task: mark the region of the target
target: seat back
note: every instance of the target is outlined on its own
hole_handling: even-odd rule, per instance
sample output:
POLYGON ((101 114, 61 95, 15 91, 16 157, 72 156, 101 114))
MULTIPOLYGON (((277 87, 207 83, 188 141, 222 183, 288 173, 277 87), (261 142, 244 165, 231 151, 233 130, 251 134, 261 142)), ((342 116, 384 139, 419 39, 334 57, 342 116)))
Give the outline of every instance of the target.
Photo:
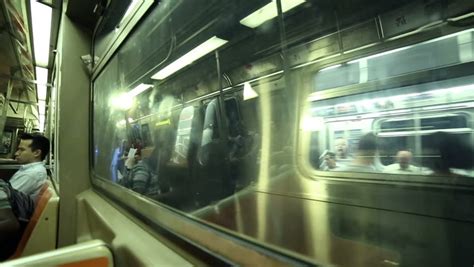
POLYGON ((14 254, 9 259, 14 259, 19 257, 28 255, 53 249, 56 247, 56 241, 57 215, 59 198, 54 191, 50 187, 49 183, 46 183, 41 189, 36 202, 36 208, 28 224, 25 229, 14 254))

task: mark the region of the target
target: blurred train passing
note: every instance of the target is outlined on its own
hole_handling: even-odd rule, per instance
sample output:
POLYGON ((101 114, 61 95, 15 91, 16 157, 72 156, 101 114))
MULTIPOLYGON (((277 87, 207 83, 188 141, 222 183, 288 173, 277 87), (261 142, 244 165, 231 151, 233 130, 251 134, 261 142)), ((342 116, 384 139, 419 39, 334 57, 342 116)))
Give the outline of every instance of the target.
MULTIPOLYGON (((473 266, 474 204, 474 2, 458 0, 383 1, 271 0, 201 0, 189 1, 115 0, 21 1, 9 0, 2 4, 2 56, 1 93, 4 100, 0 129, 4 129, 0 155, 6 159, 0 169, 7 180, 15 168, 10 162, 19 132, 43 131, 53 142, 54 150, 47 162, 60 204, 46 220, 57 221, 40 240, 54 240, 52 247, 24 251, 10 264, 101 264, 110 266, 163 265, 278 265, 367 266, 473 266), (35 4, 51 15, 47 34, 46 56, 41 59, 35 32, 35 4)), ((33 229, 45 224, 41 219, 33 229)))

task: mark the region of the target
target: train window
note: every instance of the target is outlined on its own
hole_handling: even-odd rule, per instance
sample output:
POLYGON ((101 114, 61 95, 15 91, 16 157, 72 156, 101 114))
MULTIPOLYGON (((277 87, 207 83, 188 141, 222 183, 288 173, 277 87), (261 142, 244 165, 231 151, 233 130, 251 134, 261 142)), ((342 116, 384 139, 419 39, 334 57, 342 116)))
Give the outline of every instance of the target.
POLYGON ((414 175, 456 175, 470 177, 474 164, 471 151, 473 144, 472 137, 474 133, 472 122, 474 94, 473 92, 474 76, 468 76, 404 86, 382 88, 369 93, 332 98, 311 102, 313 96, 321 97, 322 91, 339 86, 346 87, 356 83, 345 80, 332 81, 339 75, 346 77, 358 76, 359 87, 370 86, 372 80, 388 80, 391 76, 393 82, 403 84, 403 75, 416 72, 420 75, 427 69, 443 68, 448 65, 462 64, 466 57, 459 41, 465 35, 471 36, 473 32, 469 30, 446 37, 394 50, 320 70, 315 76, 315 92, 310 97, 311 122, 316 130, 312 133, 310 158, 311 164, 320 170, 331 171, 390 173, 414 175), (462 158, 451 155, 453 150, 464 150, 466 157, 462 158), (354 63, 360 64, 357 72, 353 67, 354 63), (445 51, 442 57, 436 57, 441 51, 445 51))
MULTIPOLYGON (((437 194, 446 187, 464 189, 473 182, 474 103, 474 31, 466 24, 472 7, 459 1, 339 1, 293 0, 217 1, 197 0, 192 1, 162 1, 153 8, 124 42, 102 70, 94 75, 93 170, 96 178, 108 181, 94 183, 120 201, 118 195, 125 192, 131 203, 120 203, 136 210, 141 216, 182 236, 215 251, 212 241, 198 240, 157 213, 142 214, 155 208, 176 215, 176 219, 202 223, 217 231, 226 230, 220 239, 236 233, 242 241, 262 248, 259 252, 273 251, 317 264, 345 266, 422 265, 418 257, 429 242, 414 230, 400 227, 417 216, 427 220, 451 217, 460 222, 472 221, 472 215, 458 204, 454 215, 447 213, 447 206, 439 202, 454 203, 459 199, 437 194), (388 214, 403 213, 405 221, 386 219, 388 214), (408 247, 398 242, 405 233, 412 241, 408 247), (379 220, 386 220, 390 227, 378 227, 379 220), (412 197, 400 202, 405 193, 412 197), (146 201, 136 192, 154 201, 146 201), (417 201, 421 194, 427 201, 417 201)), ((432 224, 436 230, 445 224, 432 224)))

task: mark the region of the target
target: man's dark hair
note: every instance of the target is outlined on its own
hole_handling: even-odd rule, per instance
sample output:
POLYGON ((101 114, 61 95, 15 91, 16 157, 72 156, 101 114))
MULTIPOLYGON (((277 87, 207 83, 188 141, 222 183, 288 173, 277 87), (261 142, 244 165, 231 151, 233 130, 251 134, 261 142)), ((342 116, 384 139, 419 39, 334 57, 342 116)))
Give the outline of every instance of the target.
POLYGON ((23 133, 20 137, 21 140, 32 140, 32 142, 30 146, 33 151, 39 149, 41 152, 41 160, 44 160, 46 156, 49 152, 50 146, 50 142, 47 138, 42 135, 38 134, 35 134, 23 133))
POLYGON ((371 133, 369 133, 365 135, 359 140, 359 150, 364 151, 373 151, 377 150, 377 139, 375 135, 371 133))

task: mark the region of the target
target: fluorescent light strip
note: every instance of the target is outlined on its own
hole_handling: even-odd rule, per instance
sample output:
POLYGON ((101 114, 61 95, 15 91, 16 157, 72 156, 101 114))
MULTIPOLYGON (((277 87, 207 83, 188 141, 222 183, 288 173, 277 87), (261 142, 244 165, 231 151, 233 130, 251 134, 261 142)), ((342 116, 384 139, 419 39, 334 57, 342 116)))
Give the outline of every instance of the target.
POLYGON ((342 66, 342 64, 338 64, 336 65, 335 65, 324 68, 320 70, 319 71, 319 72, 323 72, 329 70, 338 68, 342 66))
POLYGON ((42 132, 44 131, 45 121, 45 115, 40 115, 39 118, 39 131, 42 132))
POLYGON ((39 103, 38 104, 39 114, 44 116, 45 115, 46 107, 46 101, 42 100, 41 100, 37 102, 39 103))
POLYGON ((227 40, 221 39, 215 36, 204 42, 173 62, 162 69, 156 73, 150 78, 160 80, 164 79, 183 68, 189 65, 198 59, 213 51, 228 42, 227 40))
MULTIPOLYGON (((272 0, 270 3, 257 10, 241 20, 240 19, 240 24, 252 28, 256 28, 265 22, 272 19, 278 15, 276 3, 276 0, 272 0)), ((305 2, 305 0, 281 0, 282 8, 282 12, 284 13, 305 2)))
POLYGON ((143 83, 137 86, 126 94, 128 94, 128 96, 133 97, 138 95, 150 88, 154 86, 149 84, 143 84, 143 83))
POLYGON ((51 26, 52 14, 52 10, 49 6, 45 5, 33 0, 30 1, 32 21, 33 35, 33 39, 35 59, 36 65, 43 66, 47 66, 49 60, 50 42, 51 26))
POLYGON ((48 69, 40 67, 36 67, 36 74, 37 88, 38 100, 44 100, 46 99, 47 91, 47 85, 46 87, 48 74, 48 69))

